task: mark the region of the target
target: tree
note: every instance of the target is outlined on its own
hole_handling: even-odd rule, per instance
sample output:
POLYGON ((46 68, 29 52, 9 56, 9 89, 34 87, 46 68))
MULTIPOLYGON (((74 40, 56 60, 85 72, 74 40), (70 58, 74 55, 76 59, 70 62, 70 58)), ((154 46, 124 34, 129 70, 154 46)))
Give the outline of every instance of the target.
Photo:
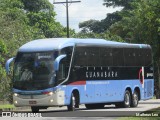
POLYGON ((1 24, 0 31, 0 99, 8 99, 11 94, 11 78, 10 78, 6 75, 5 68, 5 63, 8 58, 16 55, 16 50, 23 44, 33 39, 40 38, 44 38, 44 37, 37 28, 29 26, 28 24, 29 20, 25 13, 24 9, 22 8, 24 7, 20 0, 0 0, 0 26, 1 24))
POLYGON ((79 23, 79 28, 82 28, 82 32, 83 31, 87 33, 87 32, 91 32, 100 33, 101 32, 101 28, 102 28, 100 24, 100 21, 96 20, 91 20, 93 19, 86 21, 85 21, 81 23, 79 23))
POLYGON ((102 5, 105 5, 107 7, 114 6, 112 7, 117 7, 121 6, 125 8, 123 9, 131 9, 131 7, 130 3, 135 0, 104 0, 104 4, 102 5))
POLYGON ((32 26, 36 27, 41 30, 41 31, 45 36, 45 37, 49 38, 56 37, 64 37, 65 35, 65 30, 63 26, 58 22, 55 21, 55 17, 56 13, 53 10, 53 5, 47 0, 20 0, 22 1, 24 5, 24 9, 25 9, 27 13, 26 12, 28 19, 29 17, 29 25, 32 26))
POLYGON ((107 17, 105 19, 98 21, 100 20, 91 20, 93 19, 79 23, 79 28, 83 29, 80 31, 82 32, 86 32, 86 33, 90 32, 99 33, 103 33, 108 30, 111 25, 120 20, 121 20, 121 16, 118 15, 118 12, 114 12, 116 13, 108 14, 107 13, 107 17))
MULTIPOLYGON (((120 36, 124 39, 129 42, 137 43, 141 43, 150 44, 152 47, 154 55, 155 77, 155 86, 157 92, 158 90, 157 94, 159 94, 160 86, 160 43, 160 13, 160 5, 159 0, 136 0, 131 4, 133 9, 131 10, 126 11, 122 13, 121 12, 122 20, 116 23, 111 26, 110 30, 112 34, 116 34, 120 36)), ((158 99, 160 96, 160 95, 157 95, 158 99)))
POLYGON ((123 7, 123 10, 121 11, 119 11, 112 13, 107 14, 106 18, 99 21, 100 20, 90 20, 79 23, 79 28, 82 28, 82 32, 88 32, 103 33, 109 29, 111 25, 121 20, 122 18, 119 14, 123 11, 125 11, 129 9, 131 9, 131 5, 130 5, 133 0, 104 0, 103 6, 104 4, 107 7, 113 6, 115 7, 119 6, 123 7))
POLYGON ((24 5, 24 9, 28 12, 33 12, 48 11, 52 11, 53 9, 53 7, 51 3, 47 0, 21 0, 24 5))

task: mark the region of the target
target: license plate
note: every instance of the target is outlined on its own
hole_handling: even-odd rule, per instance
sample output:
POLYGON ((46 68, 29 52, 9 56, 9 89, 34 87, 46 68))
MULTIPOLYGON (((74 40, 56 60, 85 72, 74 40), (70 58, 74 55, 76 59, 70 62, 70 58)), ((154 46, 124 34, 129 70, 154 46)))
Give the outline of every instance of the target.
POLYGON ((29 104, 37 104, 37 102, 35 101, 29 101, 29 104))

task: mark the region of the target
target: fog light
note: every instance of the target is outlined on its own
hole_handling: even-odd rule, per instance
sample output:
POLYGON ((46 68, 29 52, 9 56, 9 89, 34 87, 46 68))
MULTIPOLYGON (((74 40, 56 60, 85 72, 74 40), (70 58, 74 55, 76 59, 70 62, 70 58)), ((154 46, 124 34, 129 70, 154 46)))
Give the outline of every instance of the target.
POLYGON ((54 100, 52 99, 50 100, 51 104, 54 100))
POLYGON ((15 101, 13 102, 16 104, 19 102, 15 101))

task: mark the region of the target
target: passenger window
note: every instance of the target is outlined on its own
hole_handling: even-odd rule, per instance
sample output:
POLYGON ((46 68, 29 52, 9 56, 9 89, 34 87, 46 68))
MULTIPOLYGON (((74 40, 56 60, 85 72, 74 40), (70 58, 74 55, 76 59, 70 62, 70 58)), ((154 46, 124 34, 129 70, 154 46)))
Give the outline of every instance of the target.
POLYGON ((75 57, 75 65, 78 66, 86 66, 88 62, 87 63, 87 58, 88 54, 86 48, 84 47, 78 47, 76 48, 75 57))
POLYGON ((136 58, 135 60, 136 56, 134 48, 124 48, 124 60, 125 66, 135 66, 136 62, 135 64, 136 58))
POLYGON ((113 66, 124 66, 124 60, 123 49, 121 48, 114 48, 112 49, 113 53, 113 66))
POLYGON ((145 51, 142 49, 135 49, 136 58, 135 61, 135 66, 144 66, 145 64, 145 55, 144 55, 146 51, 145 51))
POLYGON ((100 60, 99 52, 99 48, 97 47, 88 47, 87 49, 88 57, 87 55, 88 59, 88 66, 99 66, 100 60))
POLYGON ((112 49, 110 48, 100 48, 100 65, 103 66, 112 66, 113 64, 113 56, 112 49))

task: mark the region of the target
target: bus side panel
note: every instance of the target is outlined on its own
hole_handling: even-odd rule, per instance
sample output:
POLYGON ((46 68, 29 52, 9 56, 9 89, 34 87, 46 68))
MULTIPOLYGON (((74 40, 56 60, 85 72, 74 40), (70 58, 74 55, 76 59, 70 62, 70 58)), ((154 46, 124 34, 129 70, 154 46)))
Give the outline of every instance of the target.
MULTIPOLYGON (((122 85, 120 81, 118 80, 106 80, 106 90, 104 91, 103 89, 102 94, 101 98, 103 99, 103 102, 115 102, 123 100, 122 99, 122 85)), ((99 86, 100 90, 104 88, 101 88, 101 85, 99 86)))
POLYGON ((87 85, 66 85, 66 88, 64 89, 65 93, 65 105, 69 105, 71 100, 71 96, 73 91, 76 90, 79 92, 80 102, 81 103, 85 102, 84 101, 85 91, 84 93, 86 86, 87 85))
POLYGON ((146 79, 144 84, 144 88, 143 86, 140 82, 139 80, 105 80, 101 81, 97 80, 91 81, 87 81, 85 85, 65 85, 67 86, 62 88, 65 92, 65 105, 69 105, 72 92, 74 91, 72 90, 78 90, 80 99, 80 104, 95 103, 101 103, 116 102, 120 102, 124 100, 124 94, 126 89, 129 88, 131 89, 132 93, 132 95, 134 91, 137 86, 140 90, 140 95, 142 100, 149 99, 153 97, 153 91, 154 93, 153 84, 153 79, 146 79))
POLYGON ((141 99, 144 100, 152 98, 154 94, 154 80, 152 79, 145 79, 144 82, 144 88, 142 85, 142 94, 141 99))

